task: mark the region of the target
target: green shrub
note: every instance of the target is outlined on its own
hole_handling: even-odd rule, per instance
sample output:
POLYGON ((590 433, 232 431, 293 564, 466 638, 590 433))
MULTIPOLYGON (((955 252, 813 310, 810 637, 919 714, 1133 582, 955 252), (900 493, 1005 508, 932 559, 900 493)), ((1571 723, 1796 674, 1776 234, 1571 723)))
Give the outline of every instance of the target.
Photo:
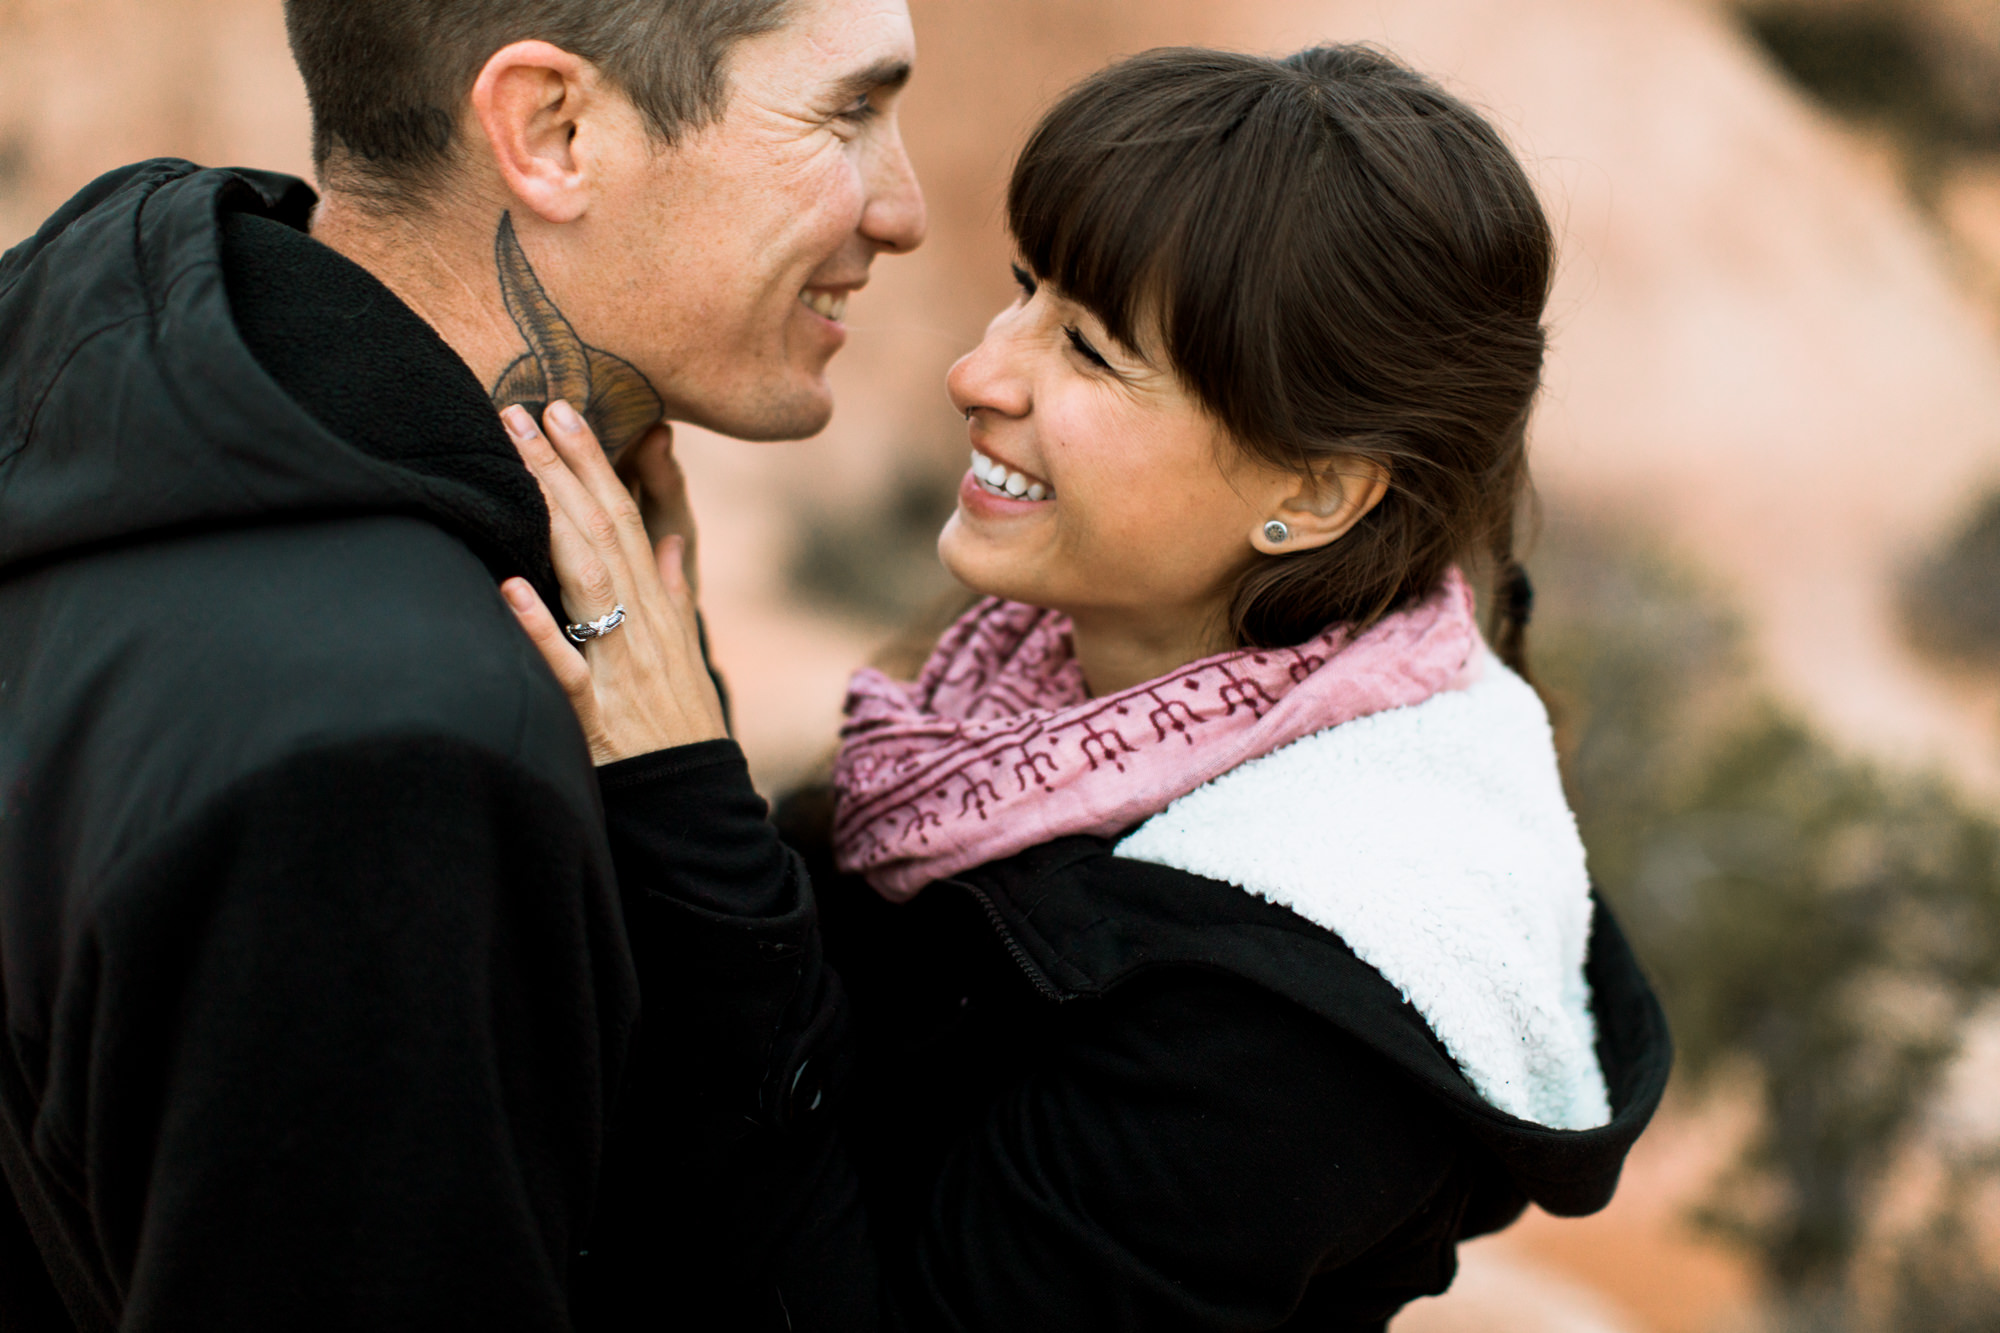
POLYGON ((1779 68, 1809 93, 1846 118, 1887 129, 1897 140, 1917 177, 1924 177, 1949 156, 2000 151, 2000 126, 1990 98, 1947 62, 1967 56, 1963 49, 1951 49, 1942 29, 1925 23, 1918 6, 1899 0, 1866 0, 1840 5, 1792 0, 1754 0, 1742 10, 1747 31, 1779 68))
POLYGON ((2000 665, 2000 494, 1988 497, 1958 534, 1914 568, 1903 583, 1901 603, 1904 625, 1913 643, 1922 650, 1954 662, 1990 669, 2000 665))
POLYGON ((1737 624, 1712 593, 1659 559, 1621 546, 1603 533, 1555 530, 1537 560, 1547 611, 1536 639, 1539 675, 1558 715, 1569 787, 1598 883, 1656 977, 1679 1043, 1682 1075, 1697 1088, 1719 1069, 1749 1069, 1761 1093, 1763 1118, 1749 1149, 1701 1213, 1703 1222, 1750 1250, 1785 1307, 1815 1328, 1843 1328, 1881 1179, 1933 1095, 1968 1013, 2000 986, 2000 830, 1937 779, 1890 774, 1835 750, 1766 694, 1749 668, 1737 624))

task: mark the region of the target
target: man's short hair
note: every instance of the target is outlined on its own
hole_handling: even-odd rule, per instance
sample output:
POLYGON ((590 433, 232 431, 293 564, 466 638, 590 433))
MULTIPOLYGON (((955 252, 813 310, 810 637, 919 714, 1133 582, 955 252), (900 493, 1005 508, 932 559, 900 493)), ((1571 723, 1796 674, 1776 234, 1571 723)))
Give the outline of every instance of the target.
POLYGON ((593 63, 640 109, 654 131, 667 143, 722 116, 728 98, 727 61, 737 41, 782 27, 795 0, 284 0, 290 45, 304 79, 313 117, 314 160, 324 183, 373 197, 383 205, 415 205, 443 180, 453 164, 453 140, 465 98, 492 53, 515 41, 541 39, 593 63))

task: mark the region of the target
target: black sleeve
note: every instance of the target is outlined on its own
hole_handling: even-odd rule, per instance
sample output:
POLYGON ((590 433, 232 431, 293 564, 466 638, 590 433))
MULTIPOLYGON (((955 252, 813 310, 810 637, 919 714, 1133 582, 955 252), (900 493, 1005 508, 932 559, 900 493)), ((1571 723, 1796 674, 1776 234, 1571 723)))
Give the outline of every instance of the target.
POLYGON ((647 1061, 671 1064, 680 1102, 710 1117, 712 1130, 689 1130, 703 1144, 796 1120, 818 1092, 810 1066, 841 1001, 822 962, 816 905, 801 861, 779 838, 751 781, 744 756, 734 741, 718 739, 641 756, 599 769, 610 848, 625 897, 648 1015, 647 1061))
POLYGON ((137 860, 100 899, 85 959, 60 996, 56 1052, 40 1150, 73 1160, 87 1184, 129 1330, 569 1329, 567 1270, 592 1206, 606 1117, 637 1002, 612 878, 576 810, 502 759, 452 741, 408 740, 356 744, 303 757, 240 787, 137 860))
POLYGON ((852 1211, 854 1183, 828 1113, 849 1062, 845 1001, 823 954, 811 879, 769 822, 738 745, 723 739, 641 756, 598 770, 606 821, 644 995, 645 1014, 620 1137, 630 1179, 666 1183, 662 1198, 635 1196, 612 1182, 613 1210, 593 1247, 588 1286, 606 1327, 657 1320, 661 1292, 671 1291, 676 1326, 693 1330, 787 1328, 778 1270, 799 1228, 820 1225, 823 1200, 852 1211))
POLYGON ((688 903, 725 917, 764 918, 782 914, 798 895, 794 861, 768 820, 766 804, 753 787, 744 755, 736 742, 724 739, 677 747, 609 764, 598 770, 608 833, 621 880, 632 887, 688 903))
POLYGON ((997 1100, 942 1166, 910 1256, 883 1256, 892 1326, 914 1330, 1245 1330, 1286 1322, 1315 1272, 1357 1259, 1424 1212, 1449 1177, 1458 1153, 1448 1127, 1380 1059, 1297 1007, 1229 977, 1177 969, 1132 981, 1071 1022, 1053 1057, 997 1100))

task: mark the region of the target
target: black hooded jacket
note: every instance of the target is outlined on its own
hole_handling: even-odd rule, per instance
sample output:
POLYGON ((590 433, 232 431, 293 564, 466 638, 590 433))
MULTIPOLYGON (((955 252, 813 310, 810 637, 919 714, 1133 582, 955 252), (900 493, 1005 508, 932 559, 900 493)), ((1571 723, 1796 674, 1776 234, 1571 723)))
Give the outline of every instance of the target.
POLYGON ((795 1071, 775 1033, 803 975, 804 888, 728 742, 675 751, 623 788, 620 807, 652 835, 611 847, 597 778, 566 700, 494 591, 497 578, 522 573, 553 599, 545 507, 468 368, 434 332, 364 271, 303 236, 314 196, 293 179, 153 161, 99 179, 0 263, 0 1180, 0 1330, 620 1328, 688 1220, 663 1205, 764 1118, 795 1071), (756 905, 748 924, 699 905, 756 905))
POLYGON ((829 863, 825 794, 795 796, 779 814, 818 885, 829 957, 850 993, 858 1059, 842 1100, 844 1146, 857 1165, 869 1235, 863 1244, 829 1191, 822 1229, 796 1239, 795 1326, 994 1333, 1010 1329, 1379 1333, 1402 1305, 1450 1286, 1459 1241, 1505 1227, 1531 1202, 1564 1217, 1596 1212, 1611 1199, 1625 1155, 1656 1109, 1672 1063, 1664 1018, 1611 913, 1597 903, 1586 965, 1613 1119, 1583 1131, 1546 1128, 1496 1110, 1475 1092, 1413 1005, 1329 931, 1225 882, 1115 856, 1110 840, 1069 836, 933 884, 907 904, 891 905, 829 863))

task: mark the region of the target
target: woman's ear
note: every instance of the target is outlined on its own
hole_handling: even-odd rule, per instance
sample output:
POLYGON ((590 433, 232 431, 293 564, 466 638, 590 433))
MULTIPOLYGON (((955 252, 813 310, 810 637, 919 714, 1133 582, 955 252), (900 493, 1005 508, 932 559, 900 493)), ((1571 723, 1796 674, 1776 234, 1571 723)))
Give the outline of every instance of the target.
POLYGON ((475 82, 471 97, 473 110, 504 185, 529 212, 552 224, 573 221, 584 213, 588 203, 588 173, 575 143, 599 84, 593 65, 545 41, 520 41, 499 49, 486 63, 475 82))
POLYGON ((1384 463, 1358 455, 1344 455, 1316 469, 1310 478, 1288 477, 1287 484, 1273 489, 1278 498, 1273 512, 1259 522, 1251 535, 1251 545, 1263 555, 1284 555, 1321 548, 1339 539, 1382 500, 1390 486, 1390 471, 1384 463))

